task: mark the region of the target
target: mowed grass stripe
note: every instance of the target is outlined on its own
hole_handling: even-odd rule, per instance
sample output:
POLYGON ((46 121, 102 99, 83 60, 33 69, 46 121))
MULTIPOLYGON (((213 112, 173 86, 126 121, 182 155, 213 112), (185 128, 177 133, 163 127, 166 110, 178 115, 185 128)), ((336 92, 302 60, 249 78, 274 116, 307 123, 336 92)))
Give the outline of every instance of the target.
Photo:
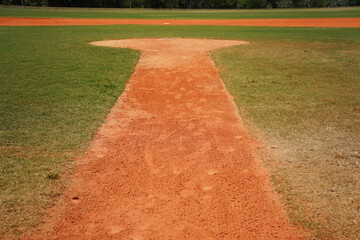
POLYGON ((304 18, 349 18, 360 17, 360 7, 348 7, 344 8, 325 8, 303 9, 263 9, 259 10, 255 9, 251 10, 181 10, 163 10, 141 9, 95 9, 89 10, 85 8, 65 9, 58 10, 53 8, 44 8, 40 9, 28 8, 0 8, 0 16, 7 17, 62 18, 82 18, 115 19, 281 19, 304 18))
POLYGON ((358 234, 354 215, 359 207, 359 176, 354 155, 358 148, 359 104, 358 61, 360 33, 357 29, 235 27, 203 26, 69 26, 65 27, 0 27, 0 62, 1 98, 0 113, 1 127, 0 131, 1 159, 1 213, 0 221, 1 235, 16 236, 41 222, 44 209, 52 204, 54 197, 58 195, 65 183, 70 161, 84 150, 98 127, 121 92, 139 56, 137 51, 125 49, 100 48, 89 45, 90 41, 106 39, 158 37, 172 37, 235 39, 250 41, 250 46, 219 50, 212 53, 227 86, 234 96, 246 119, 262 130, 268 142, 280 151, 273 162, 282 164, 270 164, 276 189, 283 194, 285 203, 293 221, 313 231, 313 236, 330 238, 339 235, 350 239, 358 234))

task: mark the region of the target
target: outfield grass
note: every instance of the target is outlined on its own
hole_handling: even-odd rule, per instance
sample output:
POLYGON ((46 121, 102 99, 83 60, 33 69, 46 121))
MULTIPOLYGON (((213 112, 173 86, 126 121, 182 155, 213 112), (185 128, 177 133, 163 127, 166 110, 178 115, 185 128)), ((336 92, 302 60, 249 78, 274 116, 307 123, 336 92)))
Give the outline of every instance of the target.
POLYGON ((93 9, 91 10, 78 8, 74 9, 59 10, 52 8, 44 8, 40 9, 28 8, 0 8, 0 16, 9 17, 62 18, 93 18, 116 19, 269 19, 304 18, 347 18, 360 17, 360 7, 348 7, 346 8, 329 8, 307 9, 272 9, 250 10, 170 10, 134 9, 93 9))
POLYGON ((0 237, 6 235, 13 237, 41 222, 41 215, 59 193, 66 182, 66 174, 71 167, 70 160, 82 152, 124 87, 124 83, 128 78, 140 53, 132 50, 95 47, 86 43, 91 41, 107 39, 157 37, 178 37, 232 39, 248 40, 251 45, 213 51, 212 55, 221 70, 221 75, 243 113, 248 123, 262 131, 265 139, 275 151, 273 160, 268 162, 276 189, 281 192, 292 221, 312 231, 313 237, 330 239, 338 235, 350 239, 356 237, 360 205, 359 190, 360 176, 358 166, 360 104, 359 93, 359 70, 360 30, 356 29, 238 27, 222 26, 68 26, 64 27, 0 27, 0 76, 1 84, 0 121, 1 170, 0 181, 1 192, 0 237))

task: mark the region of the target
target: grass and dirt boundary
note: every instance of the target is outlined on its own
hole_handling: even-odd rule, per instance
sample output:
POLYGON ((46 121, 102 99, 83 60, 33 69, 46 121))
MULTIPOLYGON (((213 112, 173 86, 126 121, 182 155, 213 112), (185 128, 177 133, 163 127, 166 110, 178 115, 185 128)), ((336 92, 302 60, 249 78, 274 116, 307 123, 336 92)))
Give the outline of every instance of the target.
POLYGON ((0 73, 2 88, 0 145, 1 144, 1 236, 15 237, 42 222, 41 216, 64 186, 71 160, 86 148, 97 128, 121 92, 139 56, 139 52, 127 49, 101 49, 88 45, 90 41, 108 39, 158 37, 170 37, 236 39, 249 41, 251 45, 213 51, 212 55, 221 72, 221 76, 242 111, 243 117, 249 125, 260 130, 264 142, 268 143, 272 157, 267 156, 267 165, 271 171, 274 187, 280 194, 292 221, 309 230, 316 239, 355 239, 359 234, 360 189, 359 154, 359 76, 360 33, 358 29, 277 28, 251 27, 207 26, 99 26, 68 27, 0 27, 0 62, 2 66, 0 73))

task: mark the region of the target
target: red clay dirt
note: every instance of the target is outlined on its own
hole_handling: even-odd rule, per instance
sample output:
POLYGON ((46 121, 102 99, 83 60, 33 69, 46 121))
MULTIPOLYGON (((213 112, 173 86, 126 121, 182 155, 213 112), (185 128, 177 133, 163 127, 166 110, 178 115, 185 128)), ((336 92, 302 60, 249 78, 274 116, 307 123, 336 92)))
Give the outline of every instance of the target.
POLYGON ((32 237, 32 239, 131 239, 135 240, 164 239, 267 239, 296 239, 300 238, 289 222, 276 196, 271 188, 267 174, 248 134, 243 125, 236 106, 224 86, 209 54, 209 50, 248 43, 239 41, 195 39, 133 39, 103 41, 91 43, 100 46, 128 48, 141 50, 142 54, 139 62, 123 93, 100 128, 94 140, 84 156, 78 160, 72 183, 65 193, 62 201, 50 211, 50 216, 42 234, 32 237))
POLYGON ((216 25, 239 26, 261 26, 284 27, 331 27, 336 28, 340 27, 360 28, 360 18, 319 18, 297 19, 236 19, 200 20, 184 19, 176 20, 128 19, 83 19, 61 18, 27 18, 5 17, 0 17, 0 26, 47 26, 70 25, 127 25, 131 24, 146 25, 216 25))

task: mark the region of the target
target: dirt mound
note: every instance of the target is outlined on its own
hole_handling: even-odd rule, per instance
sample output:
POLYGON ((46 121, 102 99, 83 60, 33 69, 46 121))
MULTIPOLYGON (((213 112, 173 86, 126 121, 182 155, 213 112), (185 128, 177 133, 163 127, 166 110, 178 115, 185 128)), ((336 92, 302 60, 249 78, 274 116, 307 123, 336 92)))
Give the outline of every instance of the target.
POLYGON ((209 55, 209 51, 216 48, 243 44, 247 42, 198 39, 137 39, 94 42, 93 45, 113 47, 127 47, 142 50, 142 56, 126 88, 97 134, 86 154, 78 162, 78 166, 74 174, 74 181, 64 195, 62 203, 51 210, 49 222, 40 236, 33 236, 33 239, 224 239, 299 239, 298 234, 293 229, 270 186, 268 177, 261 164, 238 114, 237 109, 224 86, 209 55))

